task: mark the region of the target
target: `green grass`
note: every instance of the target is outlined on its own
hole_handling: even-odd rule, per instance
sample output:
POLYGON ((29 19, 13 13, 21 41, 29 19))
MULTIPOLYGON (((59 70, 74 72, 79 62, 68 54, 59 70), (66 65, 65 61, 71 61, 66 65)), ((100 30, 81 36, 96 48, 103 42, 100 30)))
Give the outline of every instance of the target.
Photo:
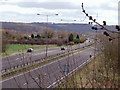
MULTIPOLYGON (((92 60, 92 61, 87 64, 87 67, 86 65, 82 67, 82 68, 78 70, 76 74, 72 75, 69 79, 68 77, 67 86, 67 88, 75 88, 73 87, 78 88, 82 88, 80 85, 81 81, 84 87, 85 85, 87 80, 86 76, 87 77, 86 73, 85 72, 88 66, 90 72, 89 73, 88 75, 91 76, 90 74, 92 73, 92 66, 96 60, 97 59, 101 57, 99 56, 97 56, 97 58, 92 60), (80 74, 82 76, 82 80, 80 80, 80 74), (75 86, 76 84, 77 81, 77 86, 75 86)), ((62 88, 66 88, 66 83, 64 83, 59 87, 62 88)), ((88 88, 90 88, 89 86, 88 88)), ((98 62, 97 63, 98 65, 98 62)))
MULTIPOLYGON (((27 51, 28 48, 33 48, 34 50, 38 50, 46 48, 46 45, 35 45, 21 44, 9 44, 7 47, 6 52, 1 54, 3 55, 2 56, 10 55, 10 54, 19 52, 23 52, 27 51)), ((59 46, 53 45, 49 45, 48 48, 55 48, 59 46)))
MULTIPOLYGON (((23 44, 9 44, 7 47, 6 52, 1 54, 2 56, 6 56, 14 53, 23 52, 27 51, 28 48, 33 48, 35 50, 45 49, 46 47, 46 45, 37 45, 23 44)), ((62 46, 50 45, 48 45, 48 48, 51 48, 62 47, 62 46)), ((72 45, 74 46, 78 45, 78 44, 74 44, 76 45, 72 45)), ((86 42, 80 44, 81 45, 85 43, 86 42)), ((64 47, 68 47, 64 45, 63 46, 64 47)), ((70 46, 69 44, 68 46, 70 46)))
MULTIPOLYGON (((106 77, 106 70, 102 67, 103 68, 98 67, 101 65, 101 62, 100 62, 102 54, 99 54, 98 56, 86 65, 82 67, 82 68, 78 70, 76 74, 75 74, 69 78, 68 77, 67 83, 65 83, 63 82, 60 86, 60 88, 66 88, 66 84, 67 84, 67 88, 92 88, 92 84, 91 86, 90 81, 88 84, 88 77, 92 82, 93 74, 93 65, 95 62, 95 68, 96 78, 98 82, 96 83, 95 79, 94 82, 94 88, 98 88, 100 86, 101 88, 105 88, 104 86, 106 82, 107 82, 107 86, 110 87, 112 86, 113 88, 114 86, 112 83, 111 77, 112 78, 113 78, 112 73, 114 73, 110 71, 108 72, 109 74, 109 81, 108 83, 105 79, 106 77), (100 71, 99 73, 100 69, 101 70, 103 74, 101 77, 100 71)), ((116 73, 115 76, 116 74, 115 78, 116 84, 117 86, 117 81, 118 77, 116 73)), ((103 63, 102 63, 103 65, 105 64, 103 63)))

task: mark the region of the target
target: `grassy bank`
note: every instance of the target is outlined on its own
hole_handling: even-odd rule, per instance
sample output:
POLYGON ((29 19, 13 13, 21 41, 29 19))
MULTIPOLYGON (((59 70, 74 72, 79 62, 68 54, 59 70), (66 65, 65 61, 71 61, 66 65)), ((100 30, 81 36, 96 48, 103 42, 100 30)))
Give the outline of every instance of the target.
POLYGON ((100 55, 95 58, 97 59, 94 59, 89 63, 81 68, 79 71, 74 74, 69 78, 65 81, 67 81, 67 83, 64 83, 60 85, 60 88, 116 88, 118 83, 117 79, 118 81, 118 78, 117 73, 114 73, 112 69, 110 71, 110 67, 109 69, 108 67, 106 71, 106 67, 103 66, 105 65, 103 60, 103 62, 101 61, 102 59, 100 58, 104 56, 101 53, 100 55))

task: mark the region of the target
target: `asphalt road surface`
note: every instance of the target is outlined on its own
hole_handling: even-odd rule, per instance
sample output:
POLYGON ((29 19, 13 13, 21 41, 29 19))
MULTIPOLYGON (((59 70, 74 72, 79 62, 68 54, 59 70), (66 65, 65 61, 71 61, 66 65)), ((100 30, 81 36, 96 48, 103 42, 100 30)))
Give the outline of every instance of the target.
POLYGON ((0 82, 1 84, 2 82, 2 88, 20 88, 18 87, 25 88, 39 88, 39 85, 43 88, 51 87, 52 84, 53 86, 55 82, 60 79, 64 77, 65 75, 65 73, 64 73, 62 68, 64 67, 62 66, 66 64, 69 65, 69 72, 73 71, 75 69, 86 62, 88 60, 90 60, 90 52, 93 56, 94 50, 93 46, 92 48, 89 48, 79 52, 80 53, 76 53, 69 56, 67 56, 56 61, 49 63, 37 68, 31 70, 24 73, 22 73, 13 77, 6 79, 0 82), (37 85, 35 82, 35 81, 40 84, 37 85), (27 83, 28 81, 28 85, 27 83), (32 79, 33 78, 35 79, 32 79))
MULTIPOLYGON (((45 52, 46 54, 45 50, 47 49, 44 49, 40 50, 35 50, 34 52, 30 53, 25 52, 21 53, 18 53, 13 55, 2 57, 2 70, 0 71, 7 69, 13 68, 19 65, 23 65, 23 63, 26 64, 36 60, 39 60, 45 58, 45 52)), ((89 42, 87 41, 86 43, 81 45, 73 46, 69 48, 65 48, 67 49, 64 51, 61 50, 61 48, 49 48, 48 51, 48 57, 54 55, 64 52, 67 52, 69 50, 73 50, 79 48, 81 48, 88 45, 92 43, 93 42, 89 42)))

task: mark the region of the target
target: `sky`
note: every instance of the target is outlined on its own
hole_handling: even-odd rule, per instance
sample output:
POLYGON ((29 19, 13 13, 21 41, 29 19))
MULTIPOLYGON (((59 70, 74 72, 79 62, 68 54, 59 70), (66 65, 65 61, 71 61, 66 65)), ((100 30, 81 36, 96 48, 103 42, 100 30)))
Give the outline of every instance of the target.
POLYGON ((82 3, 84 3, 84 7, 87 13, 91 16, 93 16, 93 18, 97 19, 98 22, 102 24, 103 21, 106 21, 108 25, 114 25, 118 24, 118 4, 119 0, 0 0, 0 21, 5 22, 21 22, 25 23, 38 22, 47 22, 47 16, 45 15, 48 15, 48 22, 59 23, 86 23, 90 22, 89 20, 82 11, 81 6, 82 3), (39 13, 41 15, 36 15, 39 13), (58 14, 58 16, 54 15, 57 14, 58 14), (61 20, 62 18, 62 22, 61 20), (77 21, 74 21, 75 20, 77 21))

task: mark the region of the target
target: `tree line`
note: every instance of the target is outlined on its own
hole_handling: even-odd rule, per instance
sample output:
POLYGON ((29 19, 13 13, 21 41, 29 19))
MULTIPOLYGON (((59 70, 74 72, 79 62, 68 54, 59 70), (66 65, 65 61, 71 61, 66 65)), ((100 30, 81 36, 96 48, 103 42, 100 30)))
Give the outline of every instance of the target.
POLYGON ((71 44, 70 45, 82 43, 87 39, 82 35, 82 33, 71 32, 69 31, 65 31, 59 30, 61 31, 55 31, 49 28, 46 29, 42 30, 44 31, 36 32, 31 32, 31 34, 25 34, 21 32, 6 30, 2 30, 2 38, 3 36, 2 43, 2 52, 5 52, 6 48, 8 44, 32 44, 32 45, 34 44, 43 45, 47 43, 50 44, 56 44, 58 46, 71 44))

